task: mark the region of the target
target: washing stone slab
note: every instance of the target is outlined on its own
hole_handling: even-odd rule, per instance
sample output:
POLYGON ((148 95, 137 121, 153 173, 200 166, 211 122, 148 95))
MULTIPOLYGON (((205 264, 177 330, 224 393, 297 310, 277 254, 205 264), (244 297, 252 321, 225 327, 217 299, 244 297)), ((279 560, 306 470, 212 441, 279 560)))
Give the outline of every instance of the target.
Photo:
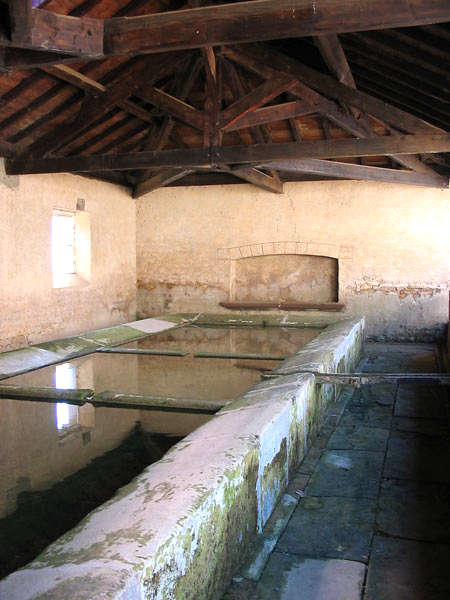
POLYGON ((279 552, 319 558, 336 558, 364 562, 368 561, 376 508, 376 499, 359 499, 336 497, 326 497, 306 496, 301 500, 278 543, 276 549, 279 552))
POLYGON ((61 360, 57 354, 37 347, 30 347, 11 351, 0 354, 0 379, 4 379, 10 377, 57 362, 61 360))
POLYGON ((383 481, 376 521, 377 531, 388 536, 422 541, 450 543, 450 485, 403 480, 389 479, 383 481))
POLYGON ((321 496, 359 498, 377 498, 384 457, 384 452, 349 450, 325 450, 308 484, 307 491, 307 496, 321 496))
POLYGON ((357 427, 344 427, 338 426, 332 435, 327 445, 327 449, 332 450, 366 450, 384 452, 386 447, 389 436, 389 430, 373 427, 355 426, 357 427))
MULTIPOLYGON (((154 318, 149 318, 127 323, 126 326, 135 329, 140 332, 150 334, 159 332, 163 331, 177 327, 176 323, 162 319, 154 318)), ((191 320, 186 320, 187 325, 191 320)))
POLYGON ((86 340, 80 337, 72 337, 59 340, 38 344, 33 347, 38 348, 51 352, 59 357, 59 360, 66 360, 78 356, 94 352, 99 345, 95 342, 86 340))
POLYGON ((146 337, 148 333, 143 332, 127 325, 116 326, 107 328, 100 330, 87 333, 79 336, 80 339, 97 344, 99 346, 112 346, 117 345, 138 339, 142 337, 146 337))
POLYGON ((314 559, 282 554, 275 552, 270 558, 262 577, 257 586, 255 595, 258 600, 360 600, 365 573, 365 565, 357 562, 335 559, 314 559))
POLYGON ((448 575, 450 560, 450 545, 434 544, 375 536, 370 560, 366 588, 365 600, 447 600, 450 596, 450 584, 448 575))

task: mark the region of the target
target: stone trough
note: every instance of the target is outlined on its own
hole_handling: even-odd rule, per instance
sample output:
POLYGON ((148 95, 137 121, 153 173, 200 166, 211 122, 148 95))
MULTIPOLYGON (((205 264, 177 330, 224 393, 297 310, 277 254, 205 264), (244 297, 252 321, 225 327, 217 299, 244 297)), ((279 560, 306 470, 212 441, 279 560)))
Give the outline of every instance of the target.
POLYGON ((306 313, 294 315, 224 314, 194 314, 165 315, 73 338, 0 355, 0 377, 5 378, 25 371, 141 337, 149 333, 194 322, 199 325, 218 324, 280 326, 326 326, 324 330, 298 352, 281 363, 274 372, 279 376, 256 384, 173 447, 161 460, 147 468, 128 485, 120 489, 112 499, 89 514, 79 525, 52 544, 30 564, 0 582, 0 597, 10 600, 51 599, 91 600, 95 598, 122 600, 212 599, 220 597, 249 551, 255 534, 261 531, 281 497, 292 473, 305 454, 340 389, 331 385, 316 385, 313 374, 297 371, 351 372, 361 356, 364 333, 364 319, 348 320, 341 315, 306 313))

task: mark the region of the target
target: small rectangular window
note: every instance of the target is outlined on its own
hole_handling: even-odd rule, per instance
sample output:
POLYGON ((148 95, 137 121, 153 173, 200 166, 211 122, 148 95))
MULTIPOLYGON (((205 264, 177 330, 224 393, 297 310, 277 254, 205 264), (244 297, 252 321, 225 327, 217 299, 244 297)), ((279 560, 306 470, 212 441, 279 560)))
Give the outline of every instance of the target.
POLYGON ((71 211, 54 207, 52 215, 51 232, 51 243, 53 287, 66 287, 86 284, 90 279, 90 214, 84 211, 71 211))

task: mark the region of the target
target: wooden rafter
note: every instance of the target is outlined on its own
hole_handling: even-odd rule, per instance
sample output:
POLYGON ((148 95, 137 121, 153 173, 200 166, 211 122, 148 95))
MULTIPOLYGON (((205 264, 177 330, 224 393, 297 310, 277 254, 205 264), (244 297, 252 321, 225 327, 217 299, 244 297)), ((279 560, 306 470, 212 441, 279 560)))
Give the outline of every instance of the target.
POLYGON ((306 173, 333 177, 345 179, 349 179, 373 181, 379 181, 436 187, 449 187, 449 182, 448 178, 436 174, 420 173, 395 169, 391 169, 331 161, 323 160, 298 159, 300 160, 282 161, 271 161, 266 163, 262 163, 259 167, 268 168, 274 168, 282 171, 306 173))
POLYGON ((136 199, 158 188, 163 187, 180 179, 193 172, 194 170, 174 168, 163 168, 151 177, 136 185, 133 190, 133 198, 136 199))
POLYGON ((132 92, 134 95, 174 116, 176 118, 199 130, 203 130, 203 116, 201 112, 192 106, 165 92, 155 87, 151 87, 147 84, 132 92))
MULTIPOLYGON (((39 139, 27 148, 26 154, 33 156, 43 156, 61 147, 90 128, 93 122, 99 119, 117 105, 127 100, 133 91, 132 84, 138 73, 143 74, 146 70, 145 62, 137 65, 135 69, 130 69, 117 78, 106 90, 101 96, 97 96, 98 88, 95 96, 89 96, 83 100, 77 115, 62 126, 58 127, 39 139)), ((159 63, 158 68, 153 71, 148 79, 149 83, 156 80, 173 69, 173 55, 166 55, 159 63)))
MULTIPOLYGON (((367 119, 359 119, 343 109, 335 102, 320 93, 310 85, 306 84, 301 78, 290 89, 290 93, 295 94, 311 105, 317 112, 325 116, 346 131, 359 137, 372 137, 376 135, 367 119)), ((294 74, 298 75, 296 67, 300 70, 305 66, 292 59, 274 52, 267 53, 258 48, 258 53, 251 49, 246 48, 244 52, 230 48, 226 48, 222 51, 228 56, 249 70, 268 79, 284 69, 287 74, 294 74), (277 68, 271 67, 268 63, 274 64, 277 68), (260 60, 261 55, 265 61, 260 60)), ((432 174, 433 170, 414 156, 402 157, 392 156, 396 162, 411 169, 432 174)), ((410 120, 416 128, 418 133, 422 130, 431 131, 437 131, 434 127, 425 122, 411 116, 410 120)), ((348 86, 340 84, 332 78, 318 74, 331 82, 331 87, 334 82, 344 89, 353 90, 348 86)), ((410 115, 392 106, 394 114, 404 113, 404 120, 408 119, 410 115)), ((377 105, 382 104, 385 112, 389 105, 374 99, 377 105)), ((336 99, 345 102, 339 95, 335 94, 336 99)), ((366 95, 371 101, 372 97, 366 95)))

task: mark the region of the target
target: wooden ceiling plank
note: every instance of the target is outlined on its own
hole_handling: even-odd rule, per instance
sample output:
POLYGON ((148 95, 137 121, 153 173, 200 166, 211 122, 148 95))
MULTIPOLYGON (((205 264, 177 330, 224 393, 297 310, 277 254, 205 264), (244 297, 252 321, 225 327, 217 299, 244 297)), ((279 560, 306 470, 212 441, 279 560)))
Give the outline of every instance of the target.
POLYGON ((266 163, 262 163, 259 167, 270 168, 274 168, 282 171, 293 172, 300 172, 349 179, 371 181, 376 181, 445 188, 449 186, 449 179, 438 174, 418 173, 396 169, 391 169, 331 161, 323 160, 319 160, 299 159, 301 160, 281 161, 271 161, 266 163))
POLYGON ((136 199, 152 191, 170 184, 187 175, 191 174, 194 170, 185 169, 169 168, 167 169, 162 169, 151 177, 135 186, 133 190, 132 196, 136 199))
POLYGON ((203 131, 203 116, 201 112, 192 106, 165 92, 146 83, 146 86, 133 91, 133 95, 163 110, 178 119, 197 129, 203 131))
MULTIPOLYGON (((62 125, 57 126, 55 131, 51 130, 26 149, 26 156, 44 156, 68 142, 91 126, 92 122, 96 121, 118 104, 126 100, 134 91, 134 78, 145 71, 145 63, 136 65, 136 69, 131 69, 123 73, 108 87, 106 92, 100 97, 91 96, 83 101, 84 106, 80 110, 78 115, 62 125)), ((170 54, 159 60, 159 69, 152 72, 147 78, 149 85, 154 81, 165 75, 168 71, 173 69, 173 55, 170 54)))
MULTIPOLYGON (((388 136, 361 139, 355 138, 286 143, 260 144, 249 146, 231 146, 215 148, 217 164, 236 164, 247 163, 260 164, 267 161, 306 158, 332 158, 387 155, 385 154, 397 154, 437 153, 450 151, 450 134, 418 134, 414 135, 388 136)), ((7 174, 20 174, 39 173, 137 169, 156 167, 173 167, 184 168, 207 167, 211 166, 211 156, 208 148, 188 148, 190 149, 154 151, 137 153, 31 159, 24 157, 6 161, 7 174)))
POLYGON ((290 88, 297 80, 281 74, 269 80, 268 80, 232 104, 222 111, 222 130, 226 131, 254 110, 266 104, 271 100, 290 88))
POLYGON ((422 0, 410 0, 406 3, 395 0, 347 0, 343 2, 339 0, 255 0, 215 6, 210 6, 180 11, 133 17, 106 19, 105 24, 104 49, 106 54, 124 54, 162 52, 172 49, 185 49, 227 44, 344 32, 428 24, 450 21, 450 7, 447 0, 434 0, 430 2, 422 0))

